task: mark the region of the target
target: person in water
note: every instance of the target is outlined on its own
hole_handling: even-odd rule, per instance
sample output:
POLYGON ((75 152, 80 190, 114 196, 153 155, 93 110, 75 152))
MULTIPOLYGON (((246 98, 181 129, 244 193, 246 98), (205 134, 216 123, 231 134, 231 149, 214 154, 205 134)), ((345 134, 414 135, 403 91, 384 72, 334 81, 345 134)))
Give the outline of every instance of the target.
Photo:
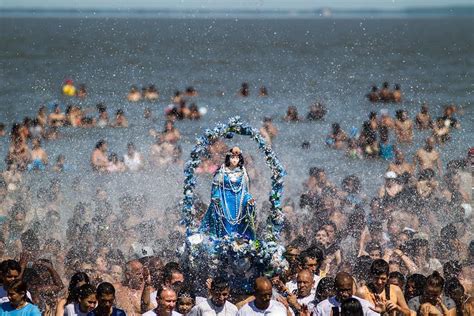
POLYGON ((389 141, 389 132, 387 127, 381 127, 379 130, 380 137, 379 148, 379 154, 382 159, 387 160, 393 160, 394 156, 394 146, 389 141))
POLYGON ((142 99, 142 95, 139 89, 134 84, 130 89, 130 90, 127 96, 127 100, 130 102, 137 102, 141 100, 142 99))
POLYGON ((377 86, 373 85, 371 89, 371 92, 366 95, 369 101, 373 103, 378 102, 380 101, 379 90, 377 86))
POLYGON ((76 96, 76 89, 73 83, 73 80, 69 79, 67 79, 62 87, 62 93, 63 95, 71 97, 76 96))
POLYGON ((319 120, 323 119, 327 112, 327 110, 325 106, 322 103, 318 102, 313 104, 312 104, 309 109, 309 111, 306 117, 307 120, 312 121, 319 120))
POLYGON ((31 162, 28 166, 28 170, 30 171, 35 170, 44 171, 45 167, 48 163, 48 156, 46 152, 41 146, 41 141, 38 139, 34 139, 32 143, 31 158, 31 162))
POLYGON ((255 240, 255 201, 249 193, 249 179, 244 164, 244 159, 241 151, 239 147, 233 147, 226 155, 225 162, 215 174, 211 191, 211 202, 207 211, 201 223, 200 231, 219 238, 231 235, 235 235, 240 238, 251 240, 255 240))
POLYGON ((246 82, 245 82, 241 84, 241 87, 239 91, 239 95, 243 97, 248 97, 249 95, 249 84, 246 82))
POLYGON ((101 140, 96 144, 95 148, 92 153, 91 158, 91 165, 94 171, 106 171, 109 165, 109 160, 107 156, 107 150, 108 148, 107 143, 105 140, 101 140))
POLYGON ((66 116, 61 110, 60 106, 57 104, 55 104, 53 113, 49 114, 48 119, 48 124, 51 126, 55 127, 59 127, 63 126, 66 120, 66 116))
POLYGON ((122 127, 127 128, 128 126, 128 121, 123 110, 121 109, 120 109, 116 111, 115 122, 111 125, 114 127, 122 127))
POLYGON ((428 105, 425 103, 421 106, 421 108, 420 112, 416 115, 416 120, 415 120, 417 128, 423 130, 432 128, 432 121, 431 117, 429 113, 428 105))
POLYGON ((287 110, 286 114, 284 117, 284 121, 289 122, 296 122, 300 121, 300 119, 298 115, 298 111, 296 107, 297 106, 289 106, 287 110))

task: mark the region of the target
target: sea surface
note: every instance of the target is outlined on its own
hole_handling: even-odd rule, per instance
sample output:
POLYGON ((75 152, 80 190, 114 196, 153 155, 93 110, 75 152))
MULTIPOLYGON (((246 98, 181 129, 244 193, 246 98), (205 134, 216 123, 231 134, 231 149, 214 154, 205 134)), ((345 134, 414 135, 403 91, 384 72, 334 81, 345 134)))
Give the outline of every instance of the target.
MULTIPOLYGON (((0 17, 0 120, 10 129, 13 122, 35 115, 40 104, 50 106, 58 101, 65 108, 67 104, 76 103, 91 110, 90 115, 96 115, 95 106, 99 101, 107 105, 110 117, 118 109, 124 109, 130 124, 129 129, 98 128, 88 129, 62 128, 60 140, 43 143, 52 163, 61 152, 73 170, 60 176, 64 180, 62 190, 67 198, 63 210, 67 214, 77 201, 89 200, 99 185, 107 189, 115 204, 116 198, 125 194, 146 193, 151 206, 160 212, 176 206, 181 198, 183 178, 182 167, 146 171, 135 174, 101 175, 92 172, 89 165, 90 154, 99 139, 104 138, 109 142, 109 151, 124 155, 127 142, 133 141, 147 158, 153 139, 147 134, 150 128, 162 130, 164 122, 164 110, 174 92, 193 85, 200 94, 192 100, 208 110, 207 115, 197 122, 181 121, 176 124, 182 134, 183 160, 187 160, 197 135, 236 114, 258 128, 264 116, 272 117, 279 131, 273 148, 287 170, 285 196, 297 201, 309 167, 316 166, 325 168, 330 179, 338 185, 346 175, 355 174, 361 178, 364 191, 371 197, 382 182, 387 162, 376 160, 350 160, 342 152, 326 148, 323 141, 333 122, 339 122, 347 132, 353 126, 360 127, 370 111, 406 109, 413 118, 423 102, 428 102, 433 117, 439 116, 445 104, 456 104, 461 111, 457 116, 463 127, 452 132, 452 141, 439 148, 444 162, 465 157, 469 148, 474 145, 474 112, 473 105, 474 77, 474 38, 472 17, 416 18, 326 18, 233 19, 229 18, 180 19, 147 17, 114 18, 98 17, 0 17), (401 84, 405 100, 400 104, 370 104, 364 97, 373 84, 381 85, 383 81, 401 84), (288 106, 295 105, 303 117, 313 102, 325 103, 328 109, 326 118, 319 122, 284 123, 282 118, 288 106), (128 103, 125 98, 130 85, 142 86, 154 83, 162 95, 157 103, 128 103), (67 77, 87 85, 88 97, 83 101, 60 97, 60 86, 67 77), (251 95, 247 98, 238 97, 237 92, 242 82, 250 83, 251 95), (141 117, 146 106, 152 108, 157 122, 145 122, 141 117), (264 98, 256 96, 261 85, 268 87, 269 96, 264 98), (309 141, 312 147, 308 151, 300 148, 303 141, 309 141), (82 186, 72 188, 71 182, 78 178, 82 186)), ((227 143, 240 145, 255 159, 262 190, 254 193, 260 206, 267 197, 270 173, 252 139, 237 136, 227 143)), ((57 175, 48 171, 28 174, 24 177, 35 196, 38 188, 57 175)), ((402 146, 408 161, 430 132, 415 131, 415 143, 411 146, 402 146)), ((198 176, 198 188, 205 200, 209 200, 210 176, 198 176)), ((8 136, 0 139, 0 168, 5 168, 4 160, 8 146, 8 136)))

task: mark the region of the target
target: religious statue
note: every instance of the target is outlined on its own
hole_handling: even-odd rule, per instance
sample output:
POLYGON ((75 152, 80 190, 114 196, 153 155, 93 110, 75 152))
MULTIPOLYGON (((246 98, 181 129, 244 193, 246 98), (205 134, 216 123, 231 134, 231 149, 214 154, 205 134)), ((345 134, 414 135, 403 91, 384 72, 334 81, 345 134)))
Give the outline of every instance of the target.
POLYGON ((212 185, 211 194, 211 201, 207 211, 201 223, 200 231, 214 237, 221 238, 225 236, 231 236, 242 239, 251 240, 255 240, 255 202, 249 192, 249 179, 244 164, 244 159, 241 150, 237 147, 233 147, 226 155, 224 163, 215 173, 212 185))

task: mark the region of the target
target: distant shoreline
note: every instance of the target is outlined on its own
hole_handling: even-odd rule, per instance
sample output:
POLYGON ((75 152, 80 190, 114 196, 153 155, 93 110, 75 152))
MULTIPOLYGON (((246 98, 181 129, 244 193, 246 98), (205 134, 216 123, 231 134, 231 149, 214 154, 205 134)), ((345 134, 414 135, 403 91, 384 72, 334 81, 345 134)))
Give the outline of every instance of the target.
POLYGON ((221 10, 199 9, 180 10, 166 9, 59 9, 54 9, 8 8, 0 10, 0 17, 35 17, 40 18, 44 17, 93 18, 109 17, 114 18, 199 18, 297 18, 425 18, 448 17, 470 17, 474 16, 474 6, 461 6, 453 7, 414 8, 395 10, 369 9, 333 9, 327 8, 308 10, 273 10, 269 9, 263 10, 221 10))

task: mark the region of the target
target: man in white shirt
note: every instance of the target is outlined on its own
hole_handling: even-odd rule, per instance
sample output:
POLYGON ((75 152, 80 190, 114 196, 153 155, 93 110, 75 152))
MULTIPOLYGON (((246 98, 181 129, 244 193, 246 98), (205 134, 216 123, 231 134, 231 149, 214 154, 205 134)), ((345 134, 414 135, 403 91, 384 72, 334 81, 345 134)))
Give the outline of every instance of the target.
POLYGON ((288 295, 287 299, 288 303, 295 313, 298 314, 302 312, 306 306, 311 311, 314 307, 314 303, 313 303, 315 295, 311 293, 314 284, 313 273, 309 270, 301 270, 297 275, 297 289, 296 293, 292 293, 288 295))
POLYGON ((234 316, 237 314, 238 310, 236 306, 228 301, 227 300, 230 295, 230 287, 228 282, 225 278, 221 277, 217 277, 212 280, 210 291, 210 298, 203 301, 195 306, 190 312, 187 316, 234 316))
POLYGON ((157 307, 141 315, 145 316, 180 316, 182 315, 174 310, 177 300, 177 294, 172 288, 168 287, 163 287, 158 289, 156 299, 157 303, 157 307))
POLYGON ((288 312, 285 306, 281 303, 277 301, 271 299, 272 295, 272 285, 269 279, 265 277, 260 277, 255 280, 254 287, 254 292, 255 300, 252 301, 246 304, 238 311, 237 316, 252 316, 256 315, 275 316, 288 316, 288 312))
MULTIPOLYGON (((319 275, 320 271, 320 267, 324 259, 324 255, 323 250, 318 247, 314 246, 300 253, 299 259, 300 265, 302 269, 306 269, 312 272, 314 281, 311 291, 312 294, 315 294, 317 286, 321 278, 319 275)), ((292 293, 297 289, 297 280, 291 280, 285 284, 289 292, 292 293)))
POLYGON ((343 301, 351 297, 357 299, 361 304, 363 311, 364 316, 378 316, 379 314, 372 310, 372 307, 369 302, 363 299, 353 296, 353 279, 351 275, 345 272, 341 272, 336 275, 335 281, 335 285, 336 295, 329 298, 323 301, 316 306, 313 310, 313 315, 318 316, 331 316, 336 313, 340 313, 340 309, 343 301))

